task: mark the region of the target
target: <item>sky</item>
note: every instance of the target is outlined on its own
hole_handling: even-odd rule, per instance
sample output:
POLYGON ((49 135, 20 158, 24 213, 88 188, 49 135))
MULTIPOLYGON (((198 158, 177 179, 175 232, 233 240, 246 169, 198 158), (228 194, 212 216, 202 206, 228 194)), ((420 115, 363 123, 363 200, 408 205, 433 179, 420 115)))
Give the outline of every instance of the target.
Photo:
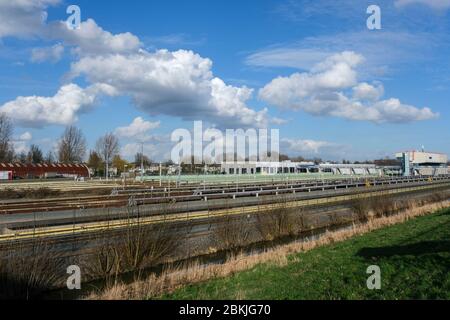
POLYGON ((420 149, 450 154, 450 112, 447 105, 450 100, 450 31, 449 26, 450 0, 339 0, 334 1, 316 0, 229 0, 75 1, 70 3, 63 0, 0 0, 0 110, 11 118, 14 124, 14 142, 17 152, 26 151, 33 142, 46 151, 54 149, 65 127, 72 124, 82 129, 92 150, 98 137, 108 132, 114 132, 120 139, 121 155, 131 160, 144 142, 145 153, 155 160, 168 159, 174 143, 170 141, 171 132, 179 128, 192 129, 194 120, 203 120, 204 127, 221 129, 276 128, 280 130, 280 152, 294 156, 317 157, 328 160, 367 160, 394 156, 397 151, 420 149), (381 12, 381 30, 367 29, 368 5, 379 5, 381 12), (81 10, 81 28, 72 30, 66 26, 68 5, 77 5, 81 10))

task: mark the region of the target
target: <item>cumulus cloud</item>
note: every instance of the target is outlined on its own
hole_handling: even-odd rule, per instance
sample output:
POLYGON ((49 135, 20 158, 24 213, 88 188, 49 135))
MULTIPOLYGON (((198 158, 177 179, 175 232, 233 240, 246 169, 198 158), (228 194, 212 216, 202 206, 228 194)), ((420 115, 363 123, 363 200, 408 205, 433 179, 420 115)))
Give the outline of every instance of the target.
POLYGON ((0 38, 9 36, 20 37, 32 37, 41 36, 45 31, 47 16, 46 7, 58 4, 61 0, 22 0, 18 1, 0 0, 0 38))
POLYGON ((61 40, 67 45, 75 47, 75 52, 80 55, 114 53, 127 53, 136 51, 140 48, 141 44, 140 40, 134 35, 128 32, 117 34, 113 34, 104 30, 92 19, 88 19, 88 20, 81 22, 79 29, 72 30, 67 27, 65 22, 61 21, 51 23, 47 30, 47 36, 52 39, 61 40))
POLYGON ((419 108, 401 103, 398 99, 393 98, 385 100, 379 100, 383 94, 384 90, 381 84, 373 85, 365 83, 358 83, 356 67, 365 60, 362 56, 353 52, 344 52, 332 56, 317 64, 309 72, 301 73, 295 73, 288 77, 279 77, 273 80, 259 91, 259 98, 277 107, 303 111, 318 116, 334 116, 352 120, 381 122, 395 122, 399 123, 432 119, 438 117, 438 114, 434 113, 428 108, 419 108), (348 97, 346 92, 353 89, 353 97, 348 97))
POLYGON ((39 63, 47 61, 54 62, 52 63, 58 62, 61 58, 64 52, 64 46, 60 44, 56 44, 56 45, 49 47, 36 48, 32 49, 31 56, 31 61, 35 63, 39 63))
POLYGON ((19 154, 23 152, 28 152, 29 148, 29 143, 32 139, 32 134, 27 131, 15 137, 13 137, 12 141, 14 148, 15 152, 19 154))
MULTIPOLYGON (((203 119, 214 125, 225 127, 238 125, 264 127, 269 123, 266 109, 257 111, 247 105, 247 101, 252 97, 253 90, 244 86, 238 87, 229 85, 212 73, 212 61, 190 51, 181 50, 173 52, 166 50, 151 52, 143 50, 139 38, 129 32, 113 34, 101 28, 94 20, 90 19, 82 22, 79 29, 70 30, 63 21, 46 22, 46 7, 59 3, 59 0, 22 0, 16 5, 0 0, 1 7, 10 13, 19 12, 23 19, 18 22, 35 21, 32 25, 33 34, 45 40, 63 43, 50 47, 33 49, 31 58, 32 62, 55 61, 60 59, 64 49, 62 45, 71 47, 79 60, 72 64, 70 75, 74 77, 83 76, 93 85, 89 88, 83 89, 75 85, 64 85, 54 97, 19 97, 1 107, 12 115, 16 111, 25 109, 30 113, 13 116, 19 121, 29 125, 67 123, 77 120, 77 114, 86 110, 93 104, 97 94, 110 94, 107 92, 93 92, 92 88, 104 85, 114 89, 114 93, 131 96, 135 105, 152 116, 161 114, 179 117, 185 120, 203 119)), ((8 31, 0 31, 0 35, 17 35, 8 31)), ((16 21, 10 21, 15 27, 16 21)))
MULTIPOLYGON (((54 40, 62 42, 64 45, 74 47, 74 51, 79 55, 113 53, 123 53, 137 51, 141 45, 140 39, 129 32, 114 34, 102 29, 92 18, 82 22, 79 29, 73 30, 67 28, 65 21, 57 21, 47 22, 47 8, 61 3, 61 0, 22 0, 18 1, 0 0, 0 38, 9 36, 18 37, 34 37, 46 40, 54 40)), ((60 45, 57 47, 53 47, 53 52, 48 48, 36 49, 35 53, 37 61, 46 60, 40 56, 52 57, 56 54, 55 50, 60 50, 60 45)))
POLYGON ((20 96, 15 99, 0 106, 0 112, 3 112, 16 122, 25 127, 40 127, 53 124, 66 125, 72 123, 77 120, 80 113, 88 111, 95 103, 98 95, 103 94, 114 95, 116 90, 105 84, 95 84, 84 89, 75 84, 71 83, 61 87, 53 97, 30 96, 24 97, 20 96))
POLYGON ((166 50, 161 50, 151 53, 140 49, 140 53, 130 54, 114 54, 98 56, 87 56, 72 64, 70 75, 71 79, 82 75, 92 83, 105 83, 113 87, 121 94, 131 96, 135 104, 142 110, 151 115, 161 114, 179 117, 185 120, 192 120, 203 119, 220 126, 234 125, 255 126, 266 126, 268 122, 267 117, 267 110, 256 111, 248 106, 247 102, 252 95, 252 90, 246 87, 236 87, 225 84, 223 80, 213 76, 211 69, 212 61, 191 51, 181 50, 173 52, 166 50))
POLYGON ((380 99, 384 94, 384 88, 382 84, 380 83, 373 85, 363 82, 364 83, 360 83, 354 87, 353 88, 353 97, 358 100, 367 100, 376 101, 380 99))
POLYGON ((141 141, 148 140, 148 132, 160 126, 160 121, 152 122, 146 121, 141 117, 136 117, 129 126, 119 127, 114 131, 119 137, 126 138, 136 138, 141 141))
POLYGON ((285 106, 289 108, 298 109, 302 108, 301 99, 307 98, 316 93, 343 89, 357 84, 357 75, 353 67, 357 66, 363 59, 363 57, 352 52, 344 52, 340 54, 331 56, 324 61, 316 65, 310 73, 295 73, 288 77, 279 77, 271 81, 270 83, 260 90, 259 95, 262 99, 281 107, 285 106))

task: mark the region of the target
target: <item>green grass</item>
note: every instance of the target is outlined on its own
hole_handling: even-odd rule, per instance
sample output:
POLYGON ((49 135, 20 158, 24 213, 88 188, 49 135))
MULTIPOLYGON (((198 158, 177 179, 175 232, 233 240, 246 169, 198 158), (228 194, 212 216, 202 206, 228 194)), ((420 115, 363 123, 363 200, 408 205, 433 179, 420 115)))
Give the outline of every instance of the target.
POLYGON ((248 271, 238 273, 228 278, 216 279, 204 283, 187 286, 163 298, 168 299, 347 299, 450 299, 450 209, 439 212, 375 231, 349 240, 317 248, 311 251, 290 256, 288 265, 280 267, 268 264, 261 264, 248 271), (378 265, 381 269, 382 290, 369 290, 366 285, 367 277, 366 270, 369 265, 378 265))

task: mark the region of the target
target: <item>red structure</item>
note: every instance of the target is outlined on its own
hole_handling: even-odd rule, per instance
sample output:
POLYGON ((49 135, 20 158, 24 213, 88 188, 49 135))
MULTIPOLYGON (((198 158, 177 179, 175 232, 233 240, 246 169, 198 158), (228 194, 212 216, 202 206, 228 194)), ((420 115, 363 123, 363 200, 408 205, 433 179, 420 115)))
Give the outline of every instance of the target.
POLYGON ((11 172, 12 179, 20 178, 24 179, 41 178, 64 177, 90 177, 89 169, 86 165, 82 164, 49 164, 45 163, 39 164, 32 164, 10 163, 0 163, 0 172, 11 172))

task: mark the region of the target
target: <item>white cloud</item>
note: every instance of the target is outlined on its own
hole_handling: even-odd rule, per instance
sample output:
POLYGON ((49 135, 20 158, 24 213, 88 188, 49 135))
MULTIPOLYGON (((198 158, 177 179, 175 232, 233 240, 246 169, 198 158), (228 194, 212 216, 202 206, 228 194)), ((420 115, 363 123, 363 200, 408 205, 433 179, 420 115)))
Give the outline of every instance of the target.
POLYGON ((146 121, 141 117, 136 117, 129 126, 122 127, 118 127, 115 132, 119 137, 126 138, 136 138, 142 141, 147 140, 149 131, 159 127, 160 125, 160 121, 154 122, 146 121))
POLYGON ((407 6, 413 4, 419 4, 426 5, 432 8, 433 9, 441 10, 442 9, 446 9, 450 8, 450 0, 396 0, 394 4, 398 7, 402 7, 407 6))
POLYGON ((0 0, 0 38, 9 36, 20 37, 30 37, 41 36, 44 31, 47 16, 46 7, 58 4, 61 0, 21 0, 17 1, 5 0, 0 0))
POLYGON ((305 38, 295 42, 280 44, 259 50, 245 58, 245 63, 250 66, 257 67, 286 67, 304 70, 309 70, 327 57, 340 52, 347 51, 357 52, 366 58, 363 68, 364 73, 371 75, 383 75, 391 68, 395 69, 401 65, 411 63, 416 64, 432 57, 436 49, 445 40, 435 34, 420 32, 410 33, 402 31, 393 32, 384 30, 373 32, 368 30, 359 32, 349 32, 305 38))
POLYGON ((325 160, 331 160, 335 161, 345 159, 343 158, 348 158, 351 153, 351 148, 350 146, 327 141, 309 139, 289 138, 282 138, 280 141, 280 152, 284 154, 288 154, 290 156, 300 156, 304 157, 308 159, 316 158, 321 158, 325 160))
POLYGON ((31 56, 31 61, 36 63, 40 63, 45 61, 49 61, 54 63, 59 61, 61 58, 64 52, 64 46, 60 44, 56 44, 56 45, 49 47, 36 48, 32 49, 31 56))
POLYGON ((365 100, 376 101, 380 99, 384 94, 384 89, 383 85, 379 83, 374 86, 364 82, 360 83, 354 87, 353 88, 353 95, 354 99, 361 100, 365 100))
POLYGON ((356 67, 364 61, 363 56, 350 52, 345 52, 332 56, 312 68, 310 72, 300 73, 295 73, 288 77, 279 77, 273 80, 259 91, 259 97, 263 100, 280 108, 286 108, 296 110, 302 110, 315 116, 334 116, 352 120, 371 121, 379 123, 388 122, 398 123, 425 120, 436 118, 438 114, 434 113, 428 108, 419 108, 401 103, 398 99, 379 100, 384 90, 379 83, 377 87, 364 83, 357 83, 356 67), (347 97, 346 92, 353 88, 353 98, 347 97))
POLYGON ((97 96, 101 94, 115 95, 114 89, 107 85, 100 85, 98 84, 90 86, 84 89, 73 83, 62 86, 59 90, 53 97, 30 96, 26 97, 19 96, 14 100, 6 103, 0 106, 0 112, 3 112, 16 122, 23 126, 30 127, 40 127, 53 124, 66 125, 72 123, 77 120, 80 113, 85 112, 95 104, 97 96))
POLYGON ((353 67, 358 65, 363 60, 362 56, 356 54, 352 52, 343 52, 343 53, 331 56, 321 63, 316 65, 311 73, 295 73, 288 77, 279 77, 273 80, 267 85, 259 91, 260 98, 279 107, 284 107, 294 109, 300 109, 304 107, 302 100, 315 94, 330 91, 344 89, 357 84, 357 74, 353 67))
POLYGON ((134 35, 128 32, 114 35, 98 26, 93 19, 88 19, 88 20, 81 22, 79 29, 72 30, 67 27, 65 22, 61 21, 50 24, 47 32, 47 36, 52 39, 61 40, 67 45, 76 47, 75 52, 80 55, 115 53, 124 53, 135 52, 140 48, 141 44, 140 40, 134 35))
POLYGON ((28 141, 32 139, 32 135, 31 133, 27 131, 20 135, 18 140, 23 141, 28 141))
POLYGON ((130 160, 134 160, 134 156, 138 153, 142 152, 142 145, 144 154, 154 161, 161 161, 170 159, 170 153, 173 146, 169 136, 163 135, 149 135, 143 145, 139 142, 128 141, 121 148, 121 153, 126 159, 130 160))
MULTIPOLYGON (((257 111, 247 105, 247 101, 251 98, 253 90, 244 86, 240 87, 228 85, 222 80, 214 76, 211 70, 212 62, 191 51, 181 50, 173 52, 166 50, 160 50, 153 53, 141 49, 142 44, 138 37, 130 33, 113 34, 103 29, 91 19, 82 22, 79 29, 69 30, 64 21, 55 21, 47 23, 45 19, 39 19, 35 34, 45 40, 60 41, 63 45, 72 47, 80 60, 72 64, 71 75, 74 77, 79 75, 84 76, 96 87, 104 84, 116 90, 118 94, 131 96, 136 106, 152 115, 162 114, 179 117, 186 120, 203 119, 219 126, 248 126, 265 127, 270 122, 267 118, 267 109, 257 111)), ((88 109, 99 92, 92 93, 92 89, 83 89, 75 85, 64 85, 54 97, 19 97, 15 100, 7 103, 1 107, 19 121, 28 125, 63 124, 69 123, 77 119, 77 114, 88 109), (30 113, 13 115, 15 111, 27 109, 30 113), (60 102, 64 102, 64 109, 60 102)), ((58 0, 39 0, 35 3, 30 0, 21 0, 19 6, 25 18, 35 20, 37 15, 46 16, 47 5, 58 4, 58 0)), ((32 61, 41 62, 49 59, 56 62, 61 56, 63 48, 59 45, 51 48, 36 48, 32 53, 32 61)), ((4 1, 0 0, 4 8, 13 8, 15 5, 5 5, 4 1)))
POLYGON ((152 115, 162 114, 179 117, 185 120, 191 120, 204 119, 221 126, 231 125, 256 126, 267 126, 267 110, 256 111, 246 105, 252 94, 252 90, 246 87, 236 87, 225 84, 221 79, 214 77, 211 70, 212 64, 211 60, 202 57, 192 51, 180 50, 173 52, 166 50, 160 50, 153 53, 141 50, 136 54, 119 54, 84 57, 72 64, 70 76, 72 78, 83 75, 92 83, 105 83, 114 87, 121 94, 131 96, 135 104, 141 109, 152 115))
POLYGON ((15 137, 13 137, 12 141, 14 149, 14 151, 18 154, 25 152, 24 153, 28 152, 29 148, 29 143, 32 139, 32 134, 27 131, 15 137))
POLYGON ((325 147, 332 146, 333 144, 329 142, 323 141, 295 139, 283 138, 281 142, 289 152, 296 153, 301 153, 312 154, 310 153, 318 154, 321 149, 325 147))
MULTIPOLYGON (((114 53, 126 53, 136 51, 140 48, 141 43, 137 37, 129 32, 113 34, 100 28, 92 18, 82 22, 79 29, 72 30, 66 27, 66 21, 57 21, 47 22, 47 8, 61 3, 61 0, 22 0, 16 1, 4 0, 0 0, 0 38, 9 36, 16 37, 33 37, 45 40, 54 40, 63 42, 64 45, 75 47, 74 51, 80 55, 114 53)), ((35 52, 37 62, 41 61, 41 55, 52 56, 50 51, 42 49, 35 52)))
POLYGON ((313 49, 307 48, 301 49, 289 47, 275 47, 262 50, 249 55, 245 60, 246 65, 261 67, 288 67, 300 69, 307 69, 319 61, 325 59, 330 53, 319 49, 313 49))

